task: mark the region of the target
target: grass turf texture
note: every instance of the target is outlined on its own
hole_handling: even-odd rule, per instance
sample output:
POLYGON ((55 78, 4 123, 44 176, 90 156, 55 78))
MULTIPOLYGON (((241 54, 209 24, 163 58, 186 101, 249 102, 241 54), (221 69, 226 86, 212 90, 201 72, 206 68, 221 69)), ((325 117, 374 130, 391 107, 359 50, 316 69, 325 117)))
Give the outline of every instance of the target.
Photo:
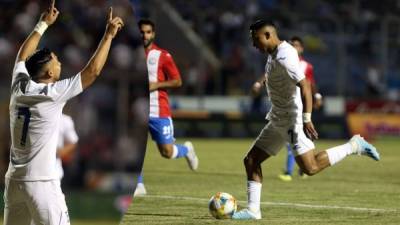
MULTIPOLYGON (((400 224, 400 153, 399 148, 400 142, 393 139, 386 139, 373 142, 381 154, 381 162, 376 162, 366 156, 350 156, 343 161, 315 176, 303 179, 295 175, 293 181, 289 182, 280 181, 276 176, 283 171, 286 154, 286 150, 282 150, 278 155, 267 160, 263 165, 264 181, 262 191, 262 220, 244 222, 248 224, 288 224, 292 225, 301 224, 315 225, 326 224, 349 224, 353 225, 362 224, 400 224), (334 206, 345 207, 383 209, 379 211, 345 208, 333 208, 334 206), (318 207, 313 208, 305 207, 310 205, 318 207), (307 204, 298 206, 293 204, 307 204)), ((211 217, 208 211, 207 200, 218 191, 228 192, 240 200, 239 206, 246 207, 246 180, 242 159, 252 142, 252 139, 192 139, 200 160, 199 170, 195 172, 190 171, 185 159, 169 160, 161 158, 155 145, 149 140, 144 167, 144 180, 149 197, 136 197, 125 215, 121 224, 125 225, 132 224, 243 224, 243 221, 223 220, 217 220, 211 217)), ((318 140, 315 147, 321 150, 344 143, 344 141, 338 141, 318 140)), ((178 140, 179 144, 184 140, 178 140)))

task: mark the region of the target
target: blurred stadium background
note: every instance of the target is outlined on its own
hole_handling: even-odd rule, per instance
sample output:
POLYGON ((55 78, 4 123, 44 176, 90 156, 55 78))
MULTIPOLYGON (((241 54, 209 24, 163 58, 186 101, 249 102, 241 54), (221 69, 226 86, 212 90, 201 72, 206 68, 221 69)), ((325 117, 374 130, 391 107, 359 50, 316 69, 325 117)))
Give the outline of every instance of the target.
MULTIPOLYGON (((235 138, 255 137, 263 126, 265 113, 269 108, 265 97, 252 97, 249 93, 252 83, 263 74, 265 59, 251 45, 248 30, 249 24, 257 18, 270 18, 278 25, 281 37, 288 40, 293 34, 302 37, 305 42, 305 58, 314 65, 315 79, 324 98, 324 107, 312 116, 322 139, 344 139, 355 133, 360 133, 371 139, 387 136, 399 138, 400 132, 400 56, 399 52, 400 38, 400 1, 394 0, 371 1, 365 0, 304 0, 300 1, 288 0, 192 0, 147 0, 115 1, 95 0, 70 0, 56 2, 61 14, 57 23, 47 31, 42 43, 48 46, 57 53, 63 64, 63 75, 72 75, 82 68, 94 50, 104 30, 106 9, 112 4, 116 15, 121 15, 126 21, 125 29, 117 38, 102 76, 90 89, 67 104, 65 112, 73 117, 80 138, 78 150, 72 161, 67 164, 63 187, 68 199, 71 217, 79 219, 100 217, 109 220, 117 220, 120 216, 118 209, 129 203, 129 199, 119 196, 128 193, 134 184, 133 174, 140 169, 146 137, 143 131, 146 127, 147 115, 147 81, 144 54, 134 17, 149 17, 156 22, 156 43, 171 52, 181 72, 184 84, 182 88, 170 92, 171 104, 174 108, 175 132, 176 137, 235 138), (133 16, 131 8, 132 3, 137 13, 133 16)), ((3 175, 8 166, 9 143, 9 131, 8 112, 10 75, 18 47, 37 21, 40 10, 48 2, 31 0, 0 0, 0 62, 3 74, 0 78, 0 144, 2 149, 0 169, 3 175)))

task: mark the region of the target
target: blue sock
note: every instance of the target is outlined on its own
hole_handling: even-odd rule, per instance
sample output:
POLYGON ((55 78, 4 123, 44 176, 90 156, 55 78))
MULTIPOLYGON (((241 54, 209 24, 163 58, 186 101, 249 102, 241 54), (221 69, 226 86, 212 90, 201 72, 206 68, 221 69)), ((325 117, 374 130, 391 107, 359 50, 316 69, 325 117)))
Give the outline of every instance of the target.
POLYGON ((175 147, 173 148, 175 148, 177 152, 176 157, 173 158, 179 158, 184 157, 186 156, 188 152, 188 148, 186 146, 177 144, 173 146, 175 147))
POLYGON ((138 179, 137 183, 143 183, 143 177, 142 172, 138 177, 138 179))
POLYGON ((286 167, 286 174, 291 175, 292 175, 295 164, 295 159, 294 155, 290 146, 290 144, 288 144, 287 147, 288 152, 287 156, 286 167))

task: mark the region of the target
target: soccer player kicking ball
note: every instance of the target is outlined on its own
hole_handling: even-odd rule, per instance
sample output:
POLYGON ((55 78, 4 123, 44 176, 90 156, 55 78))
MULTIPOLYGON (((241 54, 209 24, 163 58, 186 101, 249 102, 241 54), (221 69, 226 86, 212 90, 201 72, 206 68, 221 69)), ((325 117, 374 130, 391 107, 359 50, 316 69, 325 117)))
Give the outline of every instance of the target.
POLYGON ((248 208, 237 212, 231 217, 234 219, 261 219, 260 204, 262 180, 262 175, 261 164, 272 155, 276 155, 286 142, 290 143, 296 156, 296 161, 300 168, 308 175, 314 175, 326 168, 337 163, 349 155, 356 154, 365 155, 379 161, 379 154, 374 146, 371 145, 358 135, 353 136, 347 143, 319 152, 314 151, 314 144, 311 139, 317 139, 318 135, 311 120, 312 102, 311 90, 299 65, 299 58, 296 50, 288 43, 279 39, 276 28, 273 23, 262 20, 259 20, 250 26, 251 37, 253 41, 253 45, 263 53, 267 53, 268 57, 265 69, 267 92, 272 104, 271 109, 267 116, 268 122, 255 141, 244 159, 247 176, 248 208))
MULTIPOLYGON (((191 170, 197 170, 198 166, 198 158, 195 153, 194 148, 191 142, 187 141, 183 145, 175 144, 173 123, 172 121, 168 98, 167 89, 172 89, 180 87, 182 83, 179 72, 171 55, 165 50, 160 48, 154 44, 155 36, 155 23, 147 19, 143 19, 138 22, 139 29, 145 50, 149 81, 150 101, 149 130, 153 140, 156 142, 160 153, 164 158, 173 159, 185 157, 191 170)), ((133 196, 145 195, 147 193, 143 183, 143 178, 141 174, 138 179, 138 183, 133 196)))
POLYGON ((96 51, 84 69, 74 76, 60 81, 61 64, 55 54, 47 49, 36 50, 44 31, 55 22, 59 14, 55 6, 55 1, 53 0, 49 9, 42 14, 37 25, 22 45, 19 50, 12 76, 10 106, 9 105, 10 121, 11 143, 9 168, 6 174, 4 200, 5 204, 4 213, 4 225, 27 225, 34 224, 57 225, 66 225, 70 224, 65 198, 60 186, 60 182, 56 167, 56 159, 57 143, 62 110, 67 101, 80 93, 91 85, 100 74, 106 61, 113 38, 123 26, 122 18, 112 16, 112 9, 110 8, 106 29, 96 51))

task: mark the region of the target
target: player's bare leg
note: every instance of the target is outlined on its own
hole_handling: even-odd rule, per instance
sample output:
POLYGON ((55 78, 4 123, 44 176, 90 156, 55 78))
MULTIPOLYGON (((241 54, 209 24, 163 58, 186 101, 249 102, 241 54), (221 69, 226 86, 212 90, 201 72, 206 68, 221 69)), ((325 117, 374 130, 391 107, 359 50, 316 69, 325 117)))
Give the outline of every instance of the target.
POLYGON ((255 181, 259 183, 262 183, 263 178, 261 166, 262 162, 263 162, 270 157, 270 155, 266 153, 266 152, 255 146, 254 145, 250 151, 249 151, 244 159, 244 164, 246 169, 247 179, 249 181, 255 181))
POLYGON ((263 178, 261 164, 271 156, 261 149, 255 146, 254 145, 250 151, 249 151, 244 159, 244 164, 246 169, 247 179, 248 206, 248 209, 241 210, 233 215, 232 219, 261 219, 260 204, 261 196, 261 192, 262 182, 263 178))
POLYGON ((345 144, 338 146, 316 153, 312 150, 305 153, 296 157, 296 161, 305 174, 312 176, 316 174, 324 169, 337 163, 346 157, 346 156, 356 154, 361 155, 365 155, 377 161, 380 159, 379 153, 377 151, 375 147, 366 141, 359 135, 355 135, 345 144))
POLYGON ((173 144, 157 144, 158 148, 159 151, 162 157, 170 159, 173 158, 173 144))
POLYGON ((296 161, 298 165, 304 173, 310 176, 314 175, 324 169, 330 166, 330 164, 328 156, 326 152, 326 151, 315 153, 315 150, 311 150, 301 155, 295 157, 296 161))

